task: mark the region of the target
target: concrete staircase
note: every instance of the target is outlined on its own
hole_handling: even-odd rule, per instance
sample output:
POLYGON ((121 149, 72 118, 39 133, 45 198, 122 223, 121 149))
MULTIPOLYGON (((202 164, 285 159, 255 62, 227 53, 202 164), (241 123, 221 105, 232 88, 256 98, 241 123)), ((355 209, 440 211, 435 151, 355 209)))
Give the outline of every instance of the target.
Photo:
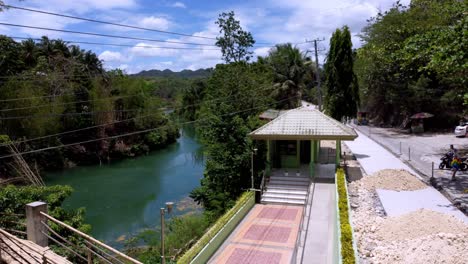
POLYGON ((266 191, 263 193, 261 201, 262 203, 273 204, 286 204, 301 205, 305 205, 306 199, 307 194, 310 183, 309 177, 303 176, 284 176, 284 174, 280 174, 274 173, 270 178, 270 179, 266 186, 266 191))

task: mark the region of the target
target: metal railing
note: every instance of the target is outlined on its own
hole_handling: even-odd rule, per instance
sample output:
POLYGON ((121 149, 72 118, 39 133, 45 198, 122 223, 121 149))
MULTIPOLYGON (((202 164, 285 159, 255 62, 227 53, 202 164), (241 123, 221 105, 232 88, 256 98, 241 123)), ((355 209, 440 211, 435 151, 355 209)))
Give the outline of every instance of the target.
POLYGON ((266 180, 267 174, 266 176, 266 171, 263 171, 262 179, 260 185, 260 195, 262 196, 264 192, 265 192, 267 188, 266 185, 266 180))
MULTIPOLYGON (((305 204, 304 206, 299 228, 300 232, 299 232, 296 240, 295 247, 292 257, 292 263, 294 264, 299 263, 303 263, 302 262, 307 235, 308 225, 308 221, 307 226, 304 231, 304 228, 305 222, 309 200, 310 195, 312 199, 311 201, 310 208, 311 210, 312 205, 313 197, 315 189, 315 177, 312 177, 311 184, 308 188, 307 190, 305 204), (302 252, 300 258, 301 261, 297 262, 298 253, 299 247, 303 247, 302 252), (303 231, 304 233, 305 231, 304 239, 303 243, 301 243, 301 239, 303 231), (312 193, 310 193, 311 185, 313 185, 312 188, 312 193)), ((310 209, 309 212, 310 214, 310 209)))
POLYGON ((123 264, 128 262, 138 264, 143 264, 139 261, 134 259, 111 247, 88 235, 66 224, 43 212, 39 212, 46 220, 40 222, 48 232, 41 231, 42 234, 55 243, 66 250, 73 255, 80 259, 85 263, 92 264, 94 257, 106 263, 119 263, 123 264), (62 236, 55 231, 48 225, 47 221, 50 221, 70 231, 84 241, 79 245, 62 236))

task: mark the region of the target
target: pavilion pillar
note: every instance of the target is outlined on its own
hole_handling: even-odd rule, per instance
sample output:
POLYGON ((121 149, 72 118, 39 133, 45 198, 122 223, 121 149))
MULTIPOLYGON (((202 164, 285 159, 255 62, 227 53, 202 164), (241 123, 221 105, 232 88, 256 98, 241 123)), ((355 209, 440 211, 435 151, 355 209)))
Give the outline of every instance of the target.
POLYGON ((270 175, 271 167, 272 166, 271 161, 271 142, 272 144, 271 140, 267 140, 267 158, 266 171, 266 175, 270 175))
POLYGON ((341 140, 336 140, 336 165, 338 168, 340 164, 341 152, 341 140))
POLYGON ((315 175, 315 156, 315 149, 314 151, 315 144, 315 140, 310 140, 310 159, 309 166, 310 174, 309 174, 312 179, 315 175))
POLYGON ((300 160, 300 140, 297 140, 296 143, 296 164, 297 168, 300 168, 300 163, 301 165, 300 160))

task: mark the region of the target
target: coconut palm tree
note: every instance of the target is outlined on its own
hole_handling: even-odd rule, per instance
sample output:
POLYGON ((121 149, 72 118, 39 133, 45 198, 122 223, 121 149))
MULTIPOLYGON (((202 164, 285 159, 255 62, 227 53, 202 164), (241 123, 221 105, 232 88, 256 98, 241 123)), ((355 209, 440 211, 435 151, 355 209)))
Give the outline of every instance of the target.
POLYGON ((274 81, 275 82, 274 86, 275 88, 272 95, 276 100, 283 100, 278 106, 279 108, 286 109, 291 109, 299 106, 299 104, 304 86, 304 79, 307 67, 305 64, 306 58, 305 54, 288 42, 287 44, 278 44, 271 50, 265 60, 273 69, 275 74, 274 81))

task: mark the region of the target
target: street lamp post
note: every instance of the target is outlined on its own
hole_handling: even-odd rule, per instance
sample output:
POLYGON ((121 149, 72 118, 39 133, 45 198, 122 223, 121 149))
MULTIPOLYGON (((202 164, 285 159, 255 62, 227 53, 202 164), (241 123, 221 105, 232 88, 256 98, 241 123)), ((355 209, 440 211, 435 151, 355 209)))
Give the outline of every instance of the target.
POLYGON ((251 189, 254 190, 254 153, 255 155, 258 149, 256 148, 255 147, 251 153, 251 189))
POLYGON ((161 225, 161 263, 163 264, 167 263, 165 261, 165 252, 164 254, 165 246, 165 242, 164 244, 165 238, 164 230, 165 226, 165 220, 164 215, 165 217, 165 213, 166 209, 169 215, 170 213, 171 215, 173 207, 174 203, 172 202, 165 202, 166 208, 162 207, 161 209, 160 207, 161 225))

